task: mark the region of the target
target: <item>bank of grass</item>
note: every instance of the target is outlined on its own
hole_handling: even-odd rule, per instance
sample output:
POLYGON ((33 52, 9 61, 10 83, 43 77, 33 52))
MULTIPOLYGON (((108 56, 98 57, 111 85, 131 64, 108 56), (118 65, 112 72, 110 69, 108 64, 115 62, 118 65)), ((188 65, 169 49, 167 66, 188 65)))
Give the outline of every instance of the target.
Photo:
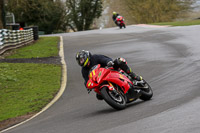
MULTIPOLYGON (((47 104, 52 100, 55 95, 58 91, 60 87, 61 75, 61 65, 47 64, 20 63, 0 63, 0 122, 3 122, 5 120, 28 114, 35 113, 39 111, 47 104)), ((24 47, 18 50, 17 50, 16 54, 9 56, 14 58, 19 58, 46 57, 54 55, 58 55, 58 50, 57 45, 59 37, 46 37, 44 38, 40 38, 40 40, 30 46, 24 47), (48 46, 52 48, 46 52, 48 46), (31 51, 30 53, 26 51, 31 51)))
POLYGON ((57 45, 59 41, 59 37, 40 37, 40 39, 33 44, 35 45, 31 45, 18 49, 17 49, 12 52, 16 53, 12 55, 5 58, 39 58, 43 57, 58 56, 58 45, 57 45))
POLYGON ((156 23, 152 23, 152 25, 164 25, 177 26, 185 26, 196 25, 200 25, 200 20, 189 20, 191 21, 187 20, 189 21, 182 21, 170 22, 166 22, 156 23))
POLYGON ((52 99, 60 87, 61 67, 57 65, 38 64, 22 63, 0 63, 0 117, 0 121, 5 120, 9 118, 12 118, 30 113, 38 112, 40 110, 52 99))

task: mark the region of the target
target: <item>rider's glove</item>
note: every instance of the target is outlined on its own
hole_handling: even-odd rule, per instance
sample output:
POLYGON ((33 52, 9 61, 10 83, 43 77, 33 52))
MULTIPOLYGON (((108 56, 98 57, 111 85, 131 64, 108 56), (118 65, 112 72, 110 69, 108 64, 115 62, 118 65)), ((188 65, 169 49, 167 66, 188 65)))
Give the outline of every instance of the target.
POLYGON ((114 65, 113 61, 109 61, 107 64, 108 67, 112 67, 114 65))

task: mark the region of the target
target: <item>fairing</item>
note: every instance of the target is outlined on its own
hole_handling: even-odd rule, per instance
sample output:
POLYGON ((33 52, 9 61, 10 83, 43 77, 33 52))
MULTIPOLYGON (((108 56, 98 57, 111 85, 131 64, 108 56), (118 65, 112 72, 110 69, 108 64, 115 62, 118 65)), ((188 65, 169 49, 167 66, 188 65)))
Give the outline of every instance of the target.
MULTIPOLYGON (((131 83, 132 85, 132 83, 126 76, 122 74, 117 71, 110 69, 100 68, 100 65, 98 65, 95 69, 91 71, 89 75, 89 79, 87 83, 87 88, 90 89, 94 89, 95 92, 100 93, 100 91, 99 91, 102 87, 103 86, 102 83, 106 81, 109 82, 116 84, 122 88, 125 94, 126 94, 130 87, 129 83, 131 83)), ((110 89, 112 89, 113 86, 109 84, 110 85, 105 85, 110 89)))

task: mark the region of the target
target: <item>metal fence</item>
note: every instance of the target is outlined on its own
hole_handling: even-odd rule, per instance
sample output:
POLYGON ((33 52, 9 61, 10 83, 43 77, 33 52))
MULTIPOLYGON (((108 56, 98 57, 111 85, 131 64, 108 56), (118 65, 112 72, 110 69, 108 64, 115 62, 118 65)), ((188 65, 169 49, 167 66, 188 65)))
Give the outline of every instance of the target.
POLYGON ((33 35, 33 29, 21 30, 13 30, 1 29, 0 32, 0 54, 2 54, 6 51, 10 49, 13 49, 24 45, 30 43, 34 40, 33 35))

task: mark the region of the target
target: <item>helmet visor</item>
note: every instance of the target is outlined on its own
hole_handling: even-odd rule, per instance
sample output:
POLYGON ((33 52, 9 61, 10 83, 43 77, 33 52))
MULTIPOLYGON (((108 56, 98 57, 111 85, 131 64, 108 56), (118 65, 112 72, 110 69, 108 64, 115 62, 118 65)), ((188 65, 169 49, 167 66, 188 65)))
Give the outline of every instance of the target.
POLYGON ((82 66, 85 62, 85 59, 84 58, 80 58, 79 61, 79 62, 82 66))

